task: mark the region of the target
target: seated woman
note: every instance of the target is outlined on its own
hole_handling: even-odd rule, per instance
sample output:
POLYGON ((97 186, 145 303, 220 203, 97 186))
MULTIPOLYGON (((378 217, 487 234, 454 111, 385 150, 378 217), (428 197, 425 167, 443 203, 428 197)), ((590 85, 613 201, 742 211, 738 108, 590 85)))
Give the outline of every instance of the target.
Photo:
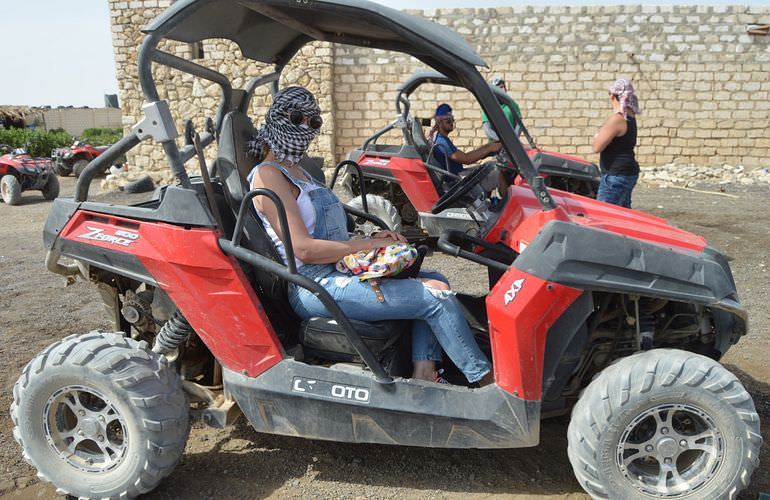
MULTIPOLYGON (((441 360, 442 348, 471 383, 491 381, 490 363, 478 347, 456 299, 441 274, 421 272, 418 279, 382 279, 379 286, 385 301, 379 301, 372 286, 335 270, 334 263, 348 254, 382 247, 406 240, 400 235, 387 230, 377 233, 370 239, 349 240, 346 216, 342 205, 331 190, 313 180, 297 163, 322 127, 319 108, 313 95, 302 87, 289 87, 276 94, 262 126, 250 144, 250 149, 264 153, 264 161, 253 169, 248 178, 252 188, 266 188, 275 192, 281 199, 285 207, 299 273, 317 281, 326 289, 349 318, 368 322, 386 320, 413 320, 412 342, 413 378, 442 382, 435 370, 435 363, 441 360)), ((284 262, 286 258, 276 206, 268 199, 259 196, 254 201, 258 214, 284 262)), ((315 295, 305 289, 291 285, 289 291, 289 303, 301 318, 330 315, 315 295)))

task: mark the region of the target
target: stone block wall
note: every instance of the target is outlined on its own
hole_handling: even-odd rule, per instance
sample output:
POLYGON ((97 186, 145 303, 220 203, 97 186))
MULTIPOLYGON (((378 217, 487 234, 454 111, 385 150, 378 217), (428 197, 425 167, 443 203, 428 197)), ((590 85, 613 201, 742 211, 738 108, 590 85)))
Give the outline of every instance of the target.
MULTIPOLYGON (((138 51, 144 37, 140 29, 174 2, 170 0, 109 0, 116 66, 123 117, 123 126, 127 133, 141 118, 144 100, 138 78, 137 61, 138 51)), ((197 131, 202 132, 207 117, 214 119, 220 96, 220 88, 217 84, 159 64, 153 64, 153 73, 160 97, 168 100, 180 137, 177 141, 181 147, 185 120, 192 119, 197 131)), ((331 86, 332 76, 332 47, 328 44, 318 42, 305 46, 295 57, 295 64, 283 71, 280 86, 301 85, 315 93, 323 110, 325 123, 334 123, 331 86)), ((228 77, 234 88, 243 88, 251 78, 269 73, 273 70, 272 66, 247 60, 241 56, 240 50, 233 41, 212 39, 202 42, 202 58, 192 59, 196 63, 219 72, 228 77)), ((129 171, 121 181, 131 180, 149 172, 156 182, 169 182, 172 178, 161 145, 148 140, 133 149, 127 156, 129 171)), ((325 127, 313 146, 309 154, 323 156, 332 163, 331 153, 334 149, 335 127, 325 127)), ((258 126, 271 101, 267 86, 257 90, 252 100, 249 114, 258 126)), ((189 44, 163 40, 159 47, 167 52, 189 60, 195 48, 189 44)), ((199 168, 195 157, 186 164, 189 172, 197 172, 199 168)), ((214 146, 206 149, 207 160, 212 162, 217 151, 214 146)))
MULTIPOLYGON (((632 79, 642 104, 637 151, 641 164, 690 163, 710 165, 741 164, 751 167, 770 165, 770 37, 746 34, 746 24, 770 21, 770 8, 638 5, 594 7, 504 7, 493 9, 442 9, 410 12, 443 24, 463 35, 489 64, 483 75, 504 77, 510 93, 521 107, 527 127, 541 146, 598 160, 591 150, 592 137, 610 113, 606 87, 617 77, 632 79)), ((335 52, 335 92, 338 157, 362 143, 367 135, 395 118, 395 87, 423 64, 412 58, 370 49, 338 47, 335 52)), ((430 117, 437 104, 447 100, 454 108, 458 126, 454 134, 458 148, 478 147, 485 142, 476 101, 467 91, 424 86, 411 99, 418 117, 430 117)))
MULTIPOLYGON (((638 156, 642 165, 657 165, 674 162, 706 165, 741 164, 748 168, 768 166, 770 154, 770 36, 747 35, 746 24, 770 22, 770 7, 710 6, 626 6, 582 7, 539 6, 409 11, 448 26, 465 37, 491 66, 481 72, 487 77, 504 76, 510 93, 521 106, 527 126, 541 146, 598 160, 589 148, 594 133, 610 114, 606 88, 617 77, 633 80, 644 112, 639 118, 638 156)), ((311 152, 325 157, 328 165, 343 158, 375 131, 395 119, 395 91, 400 82, 422 65, 411 57, 384 51, 319 43, 305 47, 282 76, 281 85, 300 84, 315 92, 325 113, 323 133, 311 152)), ((172 2, 168 0, 109 0, 124 126, 128 128, 140 119, 142 100, 136 72, 136 57, 142 38, 139 29, 172 2)), ((184 118, 193 117, 200 130, 204 116, 213 116, 218 100, 217 86, 160 66, 156 70, 161 96, 168 97, 181 133, 184 118)), ((412 99, 415 116, 430 117, 438 102, 451 102, 458 120, 455 141, 460 148, 478 147, 486 141, 480 129, 480 113, 474 98, 466 90, 424 85, 412 99)), ((241 61, 239 50, 231 42, 212 40, 203 43, 204 58, 195 61, 233 78, 234 87, 241 87, 249 77, 270 71, 262 65, 241 61)), ((129 158, 134 173, 147 169, 159 180, 167 170, 161 147, 149 143, 140 145, 129 158)), ((270 100, 265 92, 255 97, 251 115, 258 122, 270 100)), ((191 48, 186 44, 168 43, 167 51, 189 58, 191 48)), ((381 142, 400 143, 399 134, 388 134, 381 142)))

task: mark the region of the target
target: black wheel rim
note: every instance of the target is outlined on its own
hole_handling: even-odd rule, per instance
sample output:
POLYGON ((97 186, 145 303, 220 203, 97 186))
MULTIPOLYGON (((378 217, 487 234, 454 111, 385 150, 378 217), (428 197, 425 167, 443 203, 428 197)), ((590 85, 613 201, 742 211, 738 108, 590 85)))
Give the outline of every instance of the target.
POLYGON ((48 398, 44 410, 45 434, 47 442, 58 457, 76 469, 87 472, 105 472, 113 469, 119 465, 125 457, 128 446, 128 435, 125 421, 114 404, 100 392, 92 388, 83 386, 67 386, 57 391, 48 398))
POLYGON ((724 460, 725 444, 722 434, 710 416, 700 408, 684 404, 663 404, 651 408, 641 413, 627 425, 617 445, 616 462, 623 475, 640 491, 648 495, 664 498, 674 498, 692 493, 704 487, 716 474, 724 460))

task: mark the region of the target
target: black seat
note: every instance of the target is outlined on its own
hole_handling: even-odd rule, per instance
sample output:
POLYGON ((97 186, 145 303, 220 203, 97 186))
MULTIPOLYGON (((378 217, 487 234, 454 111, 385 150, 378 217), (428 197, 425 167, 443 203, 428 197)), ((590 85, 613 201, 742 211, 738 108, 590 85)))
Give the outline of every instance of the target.
MULTIPOLYGON (((404 135, 407 143, 415 147, 425 164, 429 164, 433 166, 437 166, 432 154, 432 147, 424 133, 423 126, 423 119, 415 117, 408 117, 407 126, 404 135)), ((444 193, 442 177, 431 169, 427 169, 428 175, 440 195, 444 193)), ((446 170, 446 166, 437 165, 440 168, 446 170)))
POLYGON ((422 120, 416 117, 410 119, 410 123, 409 123, 412 142, 424 161, 429 161, 431 147, 424 133, 422 125, 422 120))
MULTIPOLYGON (((234 196, 233 200, 239 203, 248 190, 247 177, 251 171, 260 160, 247 152, 247 143, 253 137, 255 130, 252 122, 248 116, 241 112, 229 112, 224 117, 220 134, 218 156, 216 162, 216 171, 234 196), (224 176, 219 171, 220 167, 228 174, 224 176)), ((321 183, 325 183, 322 158, 312 158, 304 154, 299 164, 317 180, 321 183)))
MULTIPOLYGON (((288 303, 288 283, 273 273, 250 266, 244 266, 244 271, 258 294, 261 302, 283 345, 287 348, 299 343, 306 347, 306 352, 312 356, 327 360, 344 361, 359 361, 356 354, 339 325, 329 318, 312 318, 302 322, 288 303)), ((258 160, 246 153, 246 144, 255 131, 252 122, 244 113, 230 112, 224 118, 220 135, 218 156, 216 160, 216 173, 224 185, 232 214, 237 215, 241 203, 248 191, 247 176, 258 160)), ((403 332, 409 330, 404 321, 387 321, 371 323, 350 320, 354 327, 375 356, 381 361, 393 356, 394 346, 403 332)), ((241 245, 280 264, 283 262, 253 207, 247 213, 241 245)), ((316 175, 322 169, 308 170, 316 175)))
POLYGON ((239 205, 248 189, 246 178, 256 164, 258 159, 250 155, 247 150, 247 143, 254 134, 255 130, 250 118, 246 114, 239 112, 230 112, 225 115, 221 127, 215 171, 219 177, 226 185, 233 202, 239 205))

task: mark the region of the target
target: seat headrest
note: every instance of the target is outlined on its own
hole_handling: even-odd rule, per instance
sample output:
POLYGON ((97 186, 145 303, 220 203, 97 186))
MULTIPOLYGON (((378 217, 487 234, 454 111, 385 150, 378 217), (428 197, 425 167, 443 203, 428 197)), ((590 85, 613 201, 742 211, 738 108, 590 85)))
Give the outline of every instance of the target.
POLYGON ((411 121, 411 134, 414 145, 422 157, 424 161, 427 161, 430 149, 430 146, 422 128, 422 121, 418 118, 413 118, 411 121))
POLYGON ((247 152, 247 143, 255 133, 254 127, 249 117, 241 112, 234 111, 226 114, 223 120, 220 133, 217 163, 217 171, 221 179, 225 182, 232 197, 236 202, 240 202, 244 194, 248 191, 247 176, 256 164, 258 160, 247 152))

